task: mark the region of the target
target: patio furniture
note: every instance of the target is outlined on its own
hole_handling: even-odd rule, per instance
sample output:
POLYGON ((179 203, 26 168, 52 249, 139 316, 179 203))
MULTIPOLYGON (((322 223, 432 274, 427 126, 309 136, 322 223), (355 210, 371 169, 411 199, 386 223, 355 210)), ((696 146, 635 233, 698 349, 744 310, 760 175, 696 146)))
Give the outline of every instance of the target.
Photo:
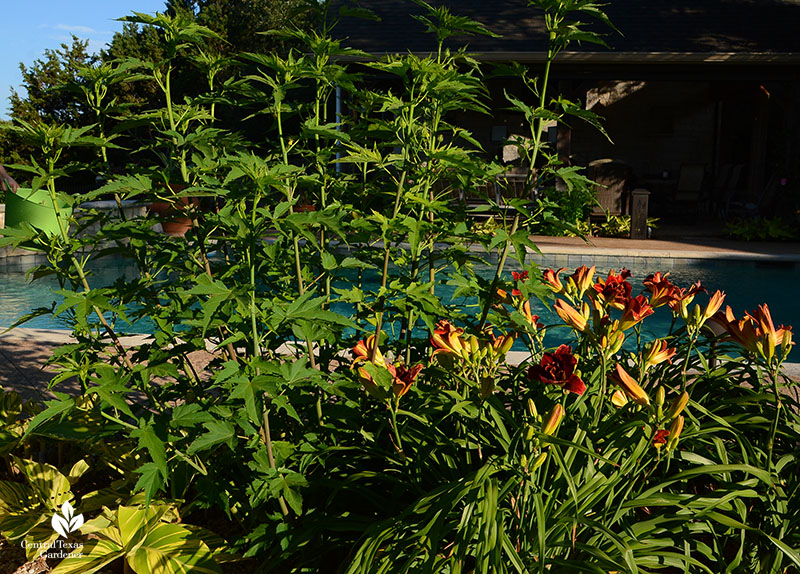
POLYGON ((673 196, 673 208, 680 211, 697 215, 704 211, 706 207, 708 199, 705 193, 706 163, 688 163, 681 165, 678 181, 675 192, 673 196))
POLYGON ((629 185, 632 178, 632 169, 624 162, 608 158, 591 161, 588 165, 587 177, 595 182, 595 190, 597 202, 589 218, 603 217, 607 214, 612 215, 627 215, 629 211, 629 185))

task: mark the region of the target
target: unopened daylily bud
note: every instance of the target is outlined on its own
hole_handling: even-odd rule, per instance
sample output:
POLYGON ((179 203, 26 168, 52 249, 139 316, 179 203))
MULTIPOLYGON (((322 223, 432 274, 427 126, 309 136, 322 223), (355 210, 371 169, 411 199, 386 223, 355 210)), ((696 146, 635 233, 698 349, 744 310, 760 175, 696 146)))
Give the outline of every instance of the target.
POLYGON ((641 406, 646 407, 650 405, 649 397, 633 378, 617 363, 614 371, 610 374, 610 378, 621 387, 629 398, 641 406))
POLYGON ((529 398, 527 402, 527 406, 529 415, 534 418, 538 417, 538 412, 536 408, 535 404, 532 398, 529 398))
POLYGON ((551 410, 544 421, 543 426, 542 433, 546 435, 554 435, 564 415, 564 407, 560 404, 556 404, 551 410))
POLYGON ((477 354, 479 350, 479 342, 476 336, 472 335, 469 339, 469 346, 472 354, 477 354))
POLYGON ((669 432, 669 438, 667 444, 667 450, 673 450, 677 444, 684 425, 684 417, 679 415, 673 421, 670 427, 669 432))
POLYGON ((689 400, 689 396, 688 392, 684 391, 681 395, 674 399, 667 413, 667 419, 671 420, 680 415, 687 405, 689 400))
POLYGON ((503 340, 500 345, 499 351, 502 356, 506 355, 513 345, 515 338, 515 333, 510 333, 501 339, 503 340))
POLYGON ((527 472, 528 460, 527 456, 523 453, 520 458, 520 463, 523 469, 523 470, 527 472))
POLYGON ((530 472, 532 472, 539 468, 545 461, 547 457, 547 452, 543 452, 539 454, 539 455, 534 461, 532 465, 531 464, 530 472))
POLYGON ((531 441, 533 439, 535 430, 533 426, 529 424, 527 424, 525 428, 525 438, 527 441, 531 441))
POLYGON ((662 416, 663 411, 663 407, 665 400, 665 390, 663 386, 659 386, 656 393, 656 399, 657 419, 660 420, 662 416))

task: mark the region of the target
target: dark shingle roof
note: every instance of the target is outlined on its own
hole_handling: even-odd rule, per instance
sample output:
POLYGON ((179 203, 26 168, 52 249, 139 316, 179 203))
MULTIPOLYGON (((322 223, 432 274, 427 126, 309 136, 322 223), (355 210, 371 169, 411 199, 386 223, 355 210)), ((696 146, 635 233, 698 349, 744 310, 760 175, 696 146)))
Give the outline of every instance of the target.
MULTIPOLYGON (((576 52, 596 52, 616 54, 646 53, 711 54, 800 54, 800 0, 610 0, 604 9, 622 35, 609 33, 607 40, 611 51, 589 43, 569 49, 576 52)), ((527 6, 527 0, 451 0, 447 2, 430 1, 434 5, 447 4, 453 13, 478 20, 503 38, 477 37, 458 38, 454 45, 469 44, 470 51, 487 54, 510 53, 542 53, 546 48, 546 37, 540 11, 527 6)), ((381 18, 380 22, 358 20, 350 17, 344 18, 336 29, 337 36, 350 38, 347 44, 374 54, 390 52, 429 52, 435 47, 435 39, 410 15, 422 13, 422 9, 409 0, 361 0, 360 5, 371 10, 381 18)))

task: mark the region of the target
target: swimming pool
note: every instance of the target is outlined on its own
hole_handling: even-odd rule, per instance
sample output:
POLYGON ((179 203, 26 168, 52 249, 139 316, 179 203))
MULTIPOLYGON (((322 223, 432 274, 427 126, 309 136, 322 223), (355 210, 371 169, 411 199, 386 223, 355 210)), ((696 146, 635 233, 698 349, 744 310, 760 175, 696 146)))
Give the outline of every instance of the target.
MULTIPOLYGON (((726 304, 731 306, 737 316, 765 302, 769 304, 775 324, 800 326, 800 298, 794 296, 794 287, 800 279, 800 264, 789 262, 722 260, 674 260, 682 263, 671 265, 670 278, 673 283, 683 287, 700 280, 711 293, 718 288, 726 293, 726 304)), ((59 288, 56 279, 49 277, 33 282, 27 281, 24 270, 10 268, 0 272, 0 328, 7 328, 23 315, 38 307, 48 307, 61 299, 52 291, 59 288)), ((136 267, 120 259, 107 259, 91 265, 94 285, 110 285, 120 277, 130 279, 136 276, 136 267)), ((634 260, 628 268, 632 271, 631 281, 636 295, 644 289, 641 282, 649 273, 665 270, 654 264, 634 260)), ((667 309, 658 309, 655 316, 647 321, 647 325, 661 336, 667 332, 672 317, 667 309)), ((47 329, 66 329, 67 325, 62 321, 43 315, 27 323, 23 327, 47 329)), ((131 333, 149 333, 153 327, 150 323, 142 321, 131 326, 120 325, 120 331, 131 333)), ((560 323, 540 302, 534 302, 534 313, 539 314, 545 323, 560 323)), ((539 267, 554 267, 555 257, 545 256, 539 267)), ((708 296, 699 294, 695 302, 705 303, 708 296)), ((449 294, 443 290, 439 293, 446 302, 450 300, 449 294)), ((609 269, 598 266, 598 274, 605 274, 609 269)), ((485 273, 490 276, 493 268, 487 267, 485 273)), ((463 305, 469 302, 461 300, 455 303, 463 305)))

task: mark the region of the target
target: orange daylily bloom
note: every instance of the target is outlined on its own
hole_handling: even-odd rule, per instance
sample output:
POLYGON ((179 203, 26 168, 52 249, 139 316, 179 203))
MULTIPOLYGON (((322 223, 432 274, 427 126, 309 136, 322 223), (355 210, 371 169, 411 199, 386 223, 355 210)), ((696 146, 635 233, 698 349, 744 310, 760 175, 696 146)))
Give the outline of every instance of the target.
POLYGON ((769 309, 766 304, 761 304, 755 312, 748 313, 741 319, 737 320, 728 305, 724 313, 718 312, 711 319, 726 330, 730 338, 738 343, 749 352, 760 355, 769 362, 773 360, 776 348, 780 346, 783 350, 784 355, 788 353, 790 348, 793 344, 792 337, 792 328, 783 326, 775 328, 769 309))
POLYGON ((719 310, 726 296, 724 292, 717 290, 711 297, 709 301, 703 314, 704 321, 710 318, 716 314, 719 310))
POLYGON ((627 280, 631 275, 630 271, 624 268, 618 274, 612 269, 605 280, 600 279, 593 286, 594 294, 603 304, 618 310, 623 310, 631 297, 632 286, 627 280))
POLYGON ((410 368, 410 369, 403 365, 395 366, 388 363, 387 368, 393 376, 393 380, 392 389, 395 396, 399 398, 405 395, 410 389, 415 380, 423 368, 423 364, 418 364, 410 368))
MULTIPOLYGON (((420 363, 409 369, 403 365, 396 366, 386 362, 379 349, 375 349, 375 359, 371 359, 376 337, 373 335, 364 340, 359 341, 353 349, 355 357, 351 366, 352 369, 359 362, 371 362, 377 366, 387 369, 393 377, 392 390, 395 396, 399 398, 407 393, 423 367, 420 363)), ((359 366, 358 371, 360 381, 368 392, 379 399, 385 398, 386 394, 375 382, 367 370, 359 366)))
POLYGON ((657 308, 671 302, 675 299, 675 293, 676 288, 667 278, 669 273, 662 275, 659 271, 649 276, 642 282, 651 294, 650 304, 653 308, 657 308))
POLYGON ((667 347, 667 340, 657 340, 652 343, 644 357, 644 364, 646 369, 659 364, 665 361, 672 361, 672 357, 676 354, 676 349, 667 347))
POLYGON ((465 348, 465 343, 461 338, 464 332, 463 328, 455 328, 449 321, 441 320, 437 325, 430 339, 434 349, 433 356, 440 354, 451 354, 461 356, 465 348))
POLYGON ((588 320, 590 313, 589 305, 584 302, 581 306, 581 311, 577 310, 559 298, 554 305, 554 309, 561 319, 568 325, 580 332, 585 332, 588 328, 588 320))
POLYGON ((379 366, 385 366, 385 361, 379 349, 375 350, 375 335, 371 335, 365 340, 359 341, 352 350, 355 355, 355 358, 352 364, 354 365, 360 361, 370 361, 379 366), (372 358, 373 351, 375 351, 374 361, 372 358))
POLYGON ((652 306, 644 295, 640 295, 630 299, 625 306, 622 316, 619 323, 619 330, 624 331, 634 326, 640 322, 646 317, 654 313, 652 306))
POLYGON ((556 271, 549 269, 545 270, 543 274, 543 278, 545 282, 550 288, 550 289, 556 293, 562 293, 564 290, 564 286, 560 280, 559 276, 566 268, 561 268, 556 271))
POLYGON ((609 375, 612 380, 622 388, 630 399, 642 406, 648 406, 650 403, 649 397, 633 378, 624 370, 620 364, 616 364, 616 370, 609 375))
POLYGON ((522 306, 522 312, 525 317, 530 324, 536 329, 540 329, 544 326, 539 322, 540 316, 532 314, 530 301, 525 301, 522 306))
POLYGON ((508 334, 496 336, 492 333, 490 333, 493 340, 492 345, 495 355, 505 356, 512 346, 516 338, 516 333, 512 332, 508 334))

